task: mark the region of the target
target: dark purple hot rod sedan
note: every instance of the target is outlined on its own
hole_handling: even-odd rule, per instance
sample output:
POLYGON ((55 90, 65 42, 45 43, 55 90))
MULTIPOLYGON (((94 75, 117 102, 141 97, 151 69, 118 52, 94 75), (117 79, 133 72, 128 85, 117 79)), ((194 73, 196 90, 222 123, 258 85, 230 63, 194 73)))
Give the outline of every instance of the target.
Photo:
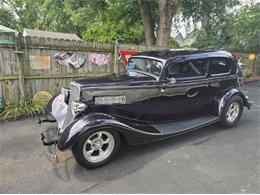
MULTIPOLYGON (((141 144, 161 140, 191 131, 217 122, 226 127, 231 127, 237 124, 242 114, 244 106, 250 109, 251 104, 246 96, 238 89, 237 62, 230 52, 222 51, 198 51, 190 50, 176 51, 167 50, 163 51, 153 51, 136 54, 129 59, 127 72, 122 75, 91 79, 81 79, 71 82, 70 89, 63 88, 59 94, 52 98, 48 105, 46 116, 39 122, 57 122, 57 129, 48 129, 41 134, 43 145, 61 151, 71 150, 77 162, 84 167, 93 168, 102 166, 110 161, 118 152, 122 139, 133 145, 141 144)), ((51 152, 55 158, 57 153, 52 150, 51 152)))

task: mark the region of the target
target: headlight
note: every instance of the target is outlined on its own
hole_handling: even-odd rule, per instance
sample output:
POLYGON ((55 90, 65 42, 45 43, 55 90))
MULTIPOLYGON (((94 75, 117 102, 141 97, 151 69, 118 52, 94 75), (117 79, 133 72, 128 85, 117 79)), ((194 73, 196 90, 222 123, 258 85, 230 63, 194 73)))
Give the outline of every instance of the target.
POLYGON ((61 88, 61 94, 63 94, 65 98, 69 96, 70 92, 70 90, 66 88, 61 88))
POLYGON ((75 113, 79 113, 83 111, 87 108, 87 105, 84 103, 76 101, 72 101, 72 109, 74 112, 75 113))

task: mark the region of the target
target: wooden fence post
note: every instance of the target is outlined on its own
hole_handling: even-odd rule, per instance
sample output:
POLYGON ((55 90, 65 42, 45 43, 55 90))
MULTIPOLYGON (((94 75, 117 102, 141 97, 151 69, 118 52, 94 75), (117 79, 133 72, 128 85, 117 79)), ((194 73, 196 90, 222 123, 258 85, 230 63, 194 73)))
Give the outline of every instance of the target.
POLYGON ((21 95, 21 97, 24 101, 25 97, 25 88, 24 71, 24 64, 23 57, 24 51, 22 49, 23 39, 22 41, 23 36, 20 34, 16 36, 15 50, 14 53, 16 54, 18 67, 19 69, 19 88, 21 95))
POLYGON ((114 72, 118 77, 119 72, 118 59, 118 45, 117 40, 114 45, 114 72))

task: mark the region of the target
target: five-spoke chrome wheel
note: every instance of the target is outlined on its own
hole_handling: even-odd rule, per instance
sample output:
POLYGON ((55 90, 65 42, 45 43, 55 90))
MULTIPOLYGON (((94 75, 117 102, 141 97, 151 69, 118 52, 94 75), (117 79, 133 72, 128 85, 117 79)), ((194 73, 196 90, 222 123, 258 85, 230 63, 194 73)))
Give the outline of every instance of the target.
POLYGON ((232 122, 236 120, 239 114, 240 110, 240 106, 238 102, 234 102, 230 104, 227 111, 226 115, 227 121, 232 122))
POLYGON ((100 162, 107 158, 111 153, 113 150, 115 143, 114 139, 111 133, 104 131, 98 131, 89 137, 86 141, 83 147, 83 154, 86 159, 90 162, 100 162))
POLYGON ((119 150, 121 141, 120 136, 120 135, 116 130, 103 128, 102 129, 98 129, 92 130, 88 132, 83 136, 81 138, 77 143, 73 146, 72 151, 75 158, 79 164, 86 168, 95 168, 100 167, 104 165, 110 161, 116 154, 119 150))
POLYGON ((243 100, 240 96, 236 95, 237 96, 233 96, 228 102, 222 112, 221 115, 220 120, 221 118, 220 124, 225 127, 232 127, 237 124, 242 114, 243 110, 243 100))

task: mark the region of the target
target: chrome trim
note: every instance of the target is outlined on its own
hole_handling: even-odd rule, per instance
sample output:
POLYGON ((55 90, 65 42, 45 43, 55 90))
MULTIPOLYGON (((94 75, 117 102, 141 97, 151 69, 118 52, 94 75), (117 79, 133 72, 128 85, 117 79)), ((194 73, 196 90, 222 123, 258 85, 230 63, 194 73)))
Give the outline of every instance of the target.
POLYGON ((43 149, 45 154, 48 159, 57 163, 58 163, 58 156, 56 150, 57 152, 57 145, 55 144, 53 145, 48 146, 42 145, 42 149, 43 149))
POLYGON ((70 103, 72 100, 76 101, 74 100, 79 100, 80 98, 80 85, 77 83, 73 81, 72 81, 70 85, 71 94, 70 99, 70 103), (78 89, 76 91, 74 88, 74 87, 78 89))
POLYGON ((154 75, 154 74, 143 71, 136 70, 130 69, 126 72, 136 72, 144 75, 149 76, 157 80, 158 82, 159 80, 159 76, 154 75))
POLYGON ((225 76, 231 74, 231 71, 225 73, 211 74, 209 75, 213 77, 218 76, 225 76))
POLYGON ((149 56, 145 56, 140 55, 136 56, 131 56, 133 57, 129 58, 129 60, 132 58, 143 58, 155 60, 162 62, 162 68, 163 68, 167 60, 162 58, 158 58, 149 56))
POLYGON ((74 121, 76 115, 73 109, 73 101, 78 101, 80 98, 80 85, 73 81, 72 83, 71 81, 70 88, 70 96, 69 103, 67 111, 63 125, 61 129, 60 128, 60 133, 62 133, 66 128, 67 127, 74 121))

